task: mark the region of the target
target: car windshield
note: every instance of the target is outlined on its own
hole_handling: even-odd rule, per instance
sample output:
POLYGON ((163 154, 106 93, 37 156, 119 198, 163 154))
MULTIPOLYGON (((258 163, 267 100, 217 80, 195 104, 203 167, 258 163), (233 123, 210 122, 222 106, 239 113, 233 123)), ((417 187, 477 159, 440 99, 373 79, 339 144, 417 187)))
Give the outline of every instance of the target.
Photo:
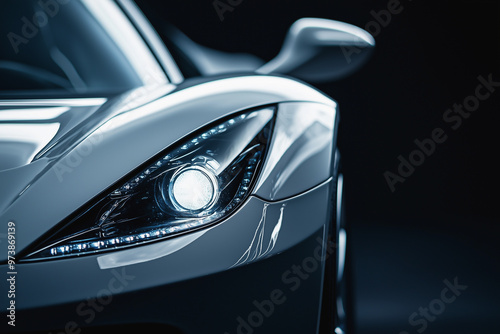
POLYGON ((160 85, 168 82, 165 74, 146 44, 116 2, 109 0, 1 0, 0 5, 0 43, 0 96, 32 96, 83 96, 110 95, 146 85, 160 85))

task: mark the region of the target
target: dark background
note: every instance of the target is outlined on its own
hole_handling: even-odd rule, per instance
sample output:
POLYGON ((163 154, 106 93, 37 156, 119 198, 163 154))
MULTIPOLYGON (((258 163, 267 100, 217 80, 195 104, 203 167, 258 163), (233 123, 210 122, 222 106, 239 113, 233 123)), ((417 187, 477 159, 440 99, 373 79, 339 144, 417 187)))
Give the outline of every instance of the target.
MULTIPOLYGON (((412 313, 440 298, 445 279, 468 287, 429 323, 424 333, 499 333, 500 293, 499 219, 497 213, 499 194, 499 163, 500 87, 455 131, 442 119, 445 111, 474 93, 480 75, 486 78, 492 73, 494 81, 500 81, 500 5, 498 1, 438 1, 401 0, 402 10, 376 32, 376 50, 366 66, 350 77, 318 87, 339 102, 341 113, 339 144, 343 157, 348 218, 351 228, 355 276, 356 323, 358 333, 417 333, 421 326, 413 326, 407 321, 412 313), (416 147, 413 140, 429 138, 432 130, 440 127, 448 137, 404 183, 398 183, 393 193, 385 181, 384 171, 397 172, 399 154, 407 158, 416 147)), ((277 54, 289 26, 300 17, 318 17, 339 20, 362 27, 375 20, 372 12, 386 9, 389 1, 308 0, 304 1, 244 0, 220 20, 212 1, 177 0, 165 2, 140 0, 139 4, 150 16, 170 21, 195 41, 206 46, 225 51, 252 53, 267 61, 277 54)))

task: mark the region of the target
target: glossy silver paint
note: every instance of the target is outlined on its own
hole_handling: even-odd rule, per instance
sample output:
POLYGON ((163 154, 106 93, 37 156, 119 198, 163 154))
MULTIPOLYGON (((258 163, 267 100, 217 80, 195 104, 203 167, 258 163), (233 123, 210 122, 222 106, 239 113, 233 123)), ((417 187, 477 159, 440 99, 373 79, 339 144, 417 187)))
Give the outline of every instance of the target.
MULTIPOLYGON (((59 141, 46 152, 47 157, 38 159, 40 168, 26 185, 27 178, 23 174, 23 167, 19 167, 16 171, 0 171, 0 178, 7 172, 12 175, 17 174, 17 178, 5 177, 4 190, 11 195, 3 199, 2 206, 8 206, 0 215, 0 219, 9 220, 15 219, 18 224, 34 225, 29 229, 19 229, 18 248, 22 250, 52 228, 56 222, 60 222, 94 197, 155 155, 192 132, 227 115, 251 108, 286 102, 313 101, 331 107, 331 121, 334 121, 335 103, 317 91, 292 80, 278 77, 244 76, 213 81, 178 91, 140 107, 115 115, 112 108, 121 107, 120 103, 114 104, 112 100, 98 110, 101 115, 114 115, 100 121, 100 125, 90 128, 89 133, 81 134, 82 140, 75 147, 73 142, 59 141), (51 151, 57 151, 58 155, 52 157, 51 151), (36 224, 30 223, 35 220, 36 224)), ((33 167, 25 166, 28 176, 33 167)), ((0 259, 5 260, 6 254, 0 254, 0 259)), ((310 188, 318 184, 312 183, 306 188, 310 188)))
POLYGON ((257 184, 255 194, 260 197, 267 200, 279 200, 300 194, 331 177, 336 133, 336 123, 338 119, 336 106, 327 105, 318 103, 284 103, 279 105, 279 110, 276 122, 275 131, 271 144, 270 151, 257 184))
POLYGON ((296 276, 287 273, 293 265, 300 265, 303 260, 314 255, 323 256, 326 250, 323 240, 325 233, 324 221, 328 220, 327 213, 324 209, 329 200, 329 184, 325 184, 305 195, 277 203, 269 203, 253 197, 233 216, 213 228, 150 245, 100 256, 96 255, 55 261, 28 263, 21 265, 22 275, 18 276, 18 288, 23 291, 17 299, 20 306, 19 313, 37 322, 22 323, 25 330, 38 329, 63 328, 68 320, 73 319, 82 324, 87 317, 80 314, 88 309, 79 307, 80 303, 101 290, 117 285, 115 277, 121 275, 132 277, 114 298, 116 301, 106 306, 106 311, 102 313, 91 323, 96 327, 112 320, 113 313, 129 323, 158 322, 177 325, 187 333, 235 331, 237 317, 244 317, 253 310, 252 299, 248 300, 246 296, 259 300, 267 299, 271 291, 278 289, 284 290, 291 301, 282 305, 281 311, 291 314, 301 313, 301 317, 283 322, 281 317, 271 317, 264 327, 266 331, 287 330, 293 332, 297 327, 312 333, 316 331, 316 322, 320 309, 322 269, 318 268, 294 291, 295 283, 289 281, 296 276), (264 209, 268 222, 277 222, 283 214, 282 228, 273 249, 262 258, 250 258, 244 263, 234 266, 247 251, 257 230, 262 232, 262 238, 266 244, 271 240, 275 224, 267 224, 264 229, 259 229, 264 209), (217 308, 217 319, 207 312, 197 312, 199 308, 213 308, 217 308), (158 311, 148 308, 138 313, 137 305, 157 305, 158 311), (57 317, 42 317, 33 310, 44 309, 44 314, 57 314, 57 317), (197 321, 178 321, 186 316, 185 311, 191 316, 196 315, 197 321), (215 278, 209 285, 203 283, 210 276, 215 278), (307 309, 303 309, 303 303, 309 305, 307 309), (273 269, 263 269, 272 264, 273 269))
POLYGON ((368 32, 356 26, 342 22, 324 19, 312 18, 301 18, 290 27, 282 48, 277 56, 256 71, 263 74, 278 73, 290 75, 306 81, 315 83, 333 81, 344 77, 359 69, 369 58, 375 46, 375 40, 368 32))
MULTIPOLYGON (((278 119, 273 137, 274 143, 269 153, 270 162, 255 194, 262 192, 262 199, 254 196, 230 218, 208 229, 145 246, 110 253, 63 260, 19 264, 18 286, 22 292, 18 298, 21 313, 32 314, 26 310, 42 308, 61 314, 60 319, 73 316, 78 302, 95 293, 98 287, 106 286, 113 275, 109 270, 123 270, 135 278, 119 294, 126 294, 224 272, 230 269, 247 271, 252 266, 270 258, 290 265, 303 259, 287 254, 298 251, 303 243, 311 243, 311 252, 318 247, 322 255, 326 251, 322 241, 327 231, 331 176, 328 172, 330 163, 320 167, 321 172, 311 178, 307 169, 302 170, 307 163, 308 138, 319 145, 315 153, 320 161, 331 161, 336 115, 336 104, 330 99, 313 89, 292 80, 278 77, 248 76, 218 80, 174 92, 142 106, 116 114, 112 110, 121 106, 120 102, 109 101, 100 107, 99 113, 111 115, 83 136, 81 142, 57 141, 43 156, 30 164, 0 172, 0 177, 4 176, 4 190, 12 189, 10 195, 3 198, 0 220, 15 221, 17 228, 17 246, 20 251, 32 244, 45 233, 94 197, 150 158, 192 132, 227 115, 252 108, 278 104, 278 119), (301 125, 297 145, 293 140, 283 147, 277 144, 285 136, 290 139, 297 139, 288 127, 301 120, 300 114, 311 112, 313 122, 301 125), (297 162, 287 165, 285 178, 276 177, 279 173, 276 154, 297 162), (74 304, 69 314, 61 306, 74 304), (26 180, 31 180, 21 194, 19 188, 24 187, 26 180), (265 189, 273 189, 270 197, 266 196, 265 189), (293 182, 305 178, 310 182, 293 182), (331 140, 327 141, 325 135, 329 135, 331 140), (254 253, 263 247, 263 252, 254 253), (260 244, 256 244, 256 233, 260 244)), ((318 269, 304 285, 303 292, 315 292, 307 298, 317 305, 304 314, 301 326, 314 332, 320 309, 320 290, 322 271, 318 269)), ((242 309, 228 304, 217 304, 230 325, 245 309, 245 302, 242 309)), ((32 327, 26 325, 25 329, 58 328, 65 323, 52 319, 41 319, 32 327)), ((175 323, 178 315, 174 303, 167 306, 162 321, 175 323)), ((113 304, 107 309, 123 316, 128 313, 124 308, 128 302, 113 304)), ((275 272, 276 283, 260 285, 263 292, 274 288, 287 268, 283 267, 283 272, 275 272)), ((208 326, 214 330, 224 330, 225 321, 212 321, 208 326)), ((144 317, 130 314, 126 320, 141 322, 144 317)), ((297 323, 292 321, 287 325, 279 324, 280 328, 297 327, 297 323)), ((192 324, 186 330, 201 331, 202 327, 192 324)), ((235 284, 221 279, 220 284, 235 284)), ((105 317, 92 323, 98 326, 105 317)), ((287 305, 293 313, 294 302, 287 305)), ((211 298, 218 298, 218 291, 211 298)))
POLYGON ((0 170, 5 170, 23 166, 34 161, 56 142, 84 120, 91 117, 106 101, 106 99, 79 99, 54 101, 46 100, 40 100, 0 101, 0 170))
MULTIPOLYGON (((16 252, 26 255, 58 226, 87 204, 110 189, 153 157, 188 137, 197 130, 237 113, 263 108, 276 107, 275 123, 267 156, 251 195, 234 214, 207 228, 148 244, 111 252, 43 261, 19 261, 16 300, 19 319, 31 319, 20 322, 17 331, 51 331, 65 328, 70 320, 82 328, 105 325, 158 323, 178 329, 185 333, 236 333, 240 320, 255 311, 255 302, 267 299, 272 291, 280 290, 286 299, 258 330, 262 333, 318 333, 323 304, 326 266, 333 263, 337 280, 343 279, 344 246, 345 234, 334 212, 340 215, 341 179, 337 180, 339 166, 336 145, 339 116, 336 102, 314 88, 290 78, 258 74, 205 78, 202 82, 183 80, 179 70, 151 27, 131 0, 101 3, 112 12, 119 7, 126 12, 151 49, 170 82, 163 79, 114 97, 96 97, 92 99, 25 99, 0 101, 0 126, 10 130, 0 132, 0 221, 16 222, 16 252), (93 296, 102 297, 108 290, 112 299, 99 314, 92 316, 85 303, 93 296), (13 129, 18 126, 39 131, 20 137, 13 129), (307 276, 298 276, 295 267, 310 264, 307 276), (339 253, 326 243, 330 236, 341 246, 339 253)), ((304 31, 314 32, 316 39, 350 41, 355 34, 343 25, 335 25, 342 34, 331 37, 332 26, 322 22, 301 21, 292 38, 304 40, 304 31)), ((7 272, 7 252, 0 252, 0 271, 7 272)), ((284 61, 271 69, 273 62, 268 66, 267 75, 284 66, 284 61)), ((6 291, 5 280, 0 283, 1 291, 6 291)))

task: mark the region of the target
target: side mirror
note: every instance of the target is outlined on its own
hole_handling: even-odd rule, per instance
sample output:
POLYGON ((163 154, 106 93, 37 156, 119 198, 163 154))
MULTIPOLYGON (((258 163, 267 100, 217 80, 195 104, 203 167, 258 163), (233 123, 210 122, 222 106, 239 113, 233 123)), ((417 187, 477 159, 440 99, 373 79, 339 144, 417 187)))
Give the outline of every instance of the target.
POLYGON ((342 22, 324 19, 312 18, 304 18, 295 22, 291 27, 286 37, 282 48, 278 55, 268 63, 256 71, 261 74, 286 74, 311 83, 318 83, 332 81, 345 77, 360 68, 369 58, 375 46, 375 40, 369 33, 358 27, 342 22))

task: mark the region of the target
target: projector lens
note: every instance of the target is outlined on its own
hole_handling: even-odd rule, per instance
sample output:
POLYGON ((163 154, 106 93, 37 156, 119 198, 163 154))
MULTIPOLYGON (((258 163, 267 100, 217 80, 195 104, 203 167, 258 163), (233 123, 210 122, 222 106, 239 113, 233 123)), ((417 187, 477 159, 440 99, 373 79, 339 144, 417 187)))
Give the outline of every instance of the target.
POLYGON ((188 167, 178 172, 174 177, 169 186, 169 195, 172 202, 177 208, 186 211, 197 211, 206 209, 213 204, 217 195, 217 182, 213 173, 208 170, 201 167, 188 167))

